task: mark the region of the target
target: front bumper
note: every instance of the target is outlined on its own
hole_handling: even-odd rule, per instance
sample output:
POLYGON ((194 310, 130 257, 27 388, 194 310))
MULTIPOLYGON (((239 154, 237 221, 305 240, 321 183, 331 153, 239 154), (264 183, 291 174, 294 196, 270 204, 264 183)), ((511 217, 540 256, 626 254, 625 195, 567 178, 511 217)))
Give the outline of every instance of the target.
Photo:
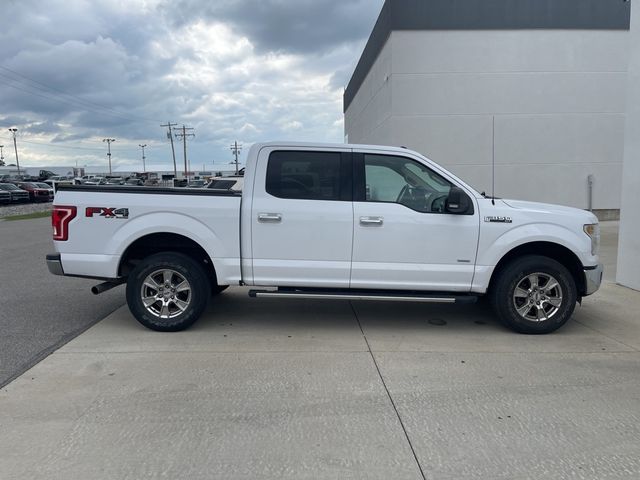
POLYGON ((61 257, 59 253, 57 254, 46 254, 46 261, 49 272, 55 275, 65 275, 64 272, 61 261, 61 257))
POLYGON ((602 281, 603 271, 603 264, 598 264, 597 266, 590 268, 585 268, 584 272, 585 278, 585 291, 584 296, 590 295, 596 292, 600 287, 602 281))

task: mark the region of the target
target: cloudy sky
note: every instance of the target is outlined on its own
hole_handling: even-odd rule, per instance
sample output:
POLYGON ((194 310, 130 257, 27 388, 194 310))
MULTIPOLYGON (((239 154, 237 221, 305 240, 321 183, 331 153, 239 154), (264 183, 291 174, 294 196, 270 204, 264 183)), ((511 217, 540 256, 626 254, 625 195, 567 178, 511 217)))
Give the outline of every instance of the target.
POLYGON ((111 150, 114 165, 126 168, 141 163, 139 144, 147 144, 147 164, 172 168, 170 148, 162 123, 169 121, 194 127, 196 136, 189 140, 189 156, 194 170, 227 164, 232 158, 229 146, 235 139, 247 146, 257 141, 280 139, 342 142, 343 138, 342 94, 382 5, 381 0, 4 0, 0 56, 0 144, 4 144, 5 162, 15 163, 12 141, 7 128, 18 127, 18 146, 21 165, 106 165, 106 147, 101 138, 116 138, 111 150))

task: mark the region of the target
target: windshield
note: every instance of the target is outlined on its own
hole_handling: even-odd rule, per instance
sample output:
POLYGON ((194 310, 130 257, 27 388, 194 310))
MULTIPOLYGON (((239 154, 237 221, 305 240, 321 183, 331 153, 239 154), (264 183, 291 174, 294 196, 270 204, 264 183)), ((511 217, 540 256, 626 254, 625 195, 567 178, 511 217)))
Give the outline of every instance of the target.
POLYGON ((19 188, 12 184, 0 184, 0 189, 7 190, 20 190, 19 188))
POLYGON ((35 185, 39 188, 50 189, 52 188, 47 184, 45 183, 36 183, 35 185))
POLYGON ((36 184, 32 183, 23 183, 19 185, 21 186, 19 187, 32 188, 39 188, 36 184))

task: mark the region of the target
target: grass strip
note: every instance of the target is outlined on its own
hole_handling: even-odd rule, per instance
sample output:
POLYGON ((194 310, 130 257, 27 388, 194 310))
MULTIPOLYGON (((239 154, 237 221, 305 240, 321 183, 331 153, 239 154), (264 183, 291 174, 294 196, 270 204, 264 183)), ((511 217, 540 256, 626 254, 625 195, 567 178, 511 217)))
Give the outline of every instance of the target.
POLYGON ((9 221, 22 220, 41 218, 48 217, 51 215, 51 211, 42 211, 38 212, 34 212, 26 214, 22 214, 0 217, 0 219, 9 221))

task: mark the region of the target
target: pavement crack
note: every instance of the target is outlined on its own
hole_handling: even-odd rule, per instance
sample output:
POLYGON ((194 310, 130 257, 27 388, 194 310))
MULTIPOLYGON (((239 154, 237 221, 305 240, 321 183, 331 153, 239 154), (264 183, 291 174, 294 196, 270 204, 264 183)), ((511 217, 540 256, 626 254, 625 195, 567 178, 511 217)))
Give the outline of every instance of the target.
POLYGON ((359 327, 364 340, 381 382, 387 395, 405 436, 416 464, 423 480, 426 480, 425 474, 418 458, 415 450, 401 416, 382 374, 377 361, 368 341, 358 315, 351 300, 349 304, 359 327))

